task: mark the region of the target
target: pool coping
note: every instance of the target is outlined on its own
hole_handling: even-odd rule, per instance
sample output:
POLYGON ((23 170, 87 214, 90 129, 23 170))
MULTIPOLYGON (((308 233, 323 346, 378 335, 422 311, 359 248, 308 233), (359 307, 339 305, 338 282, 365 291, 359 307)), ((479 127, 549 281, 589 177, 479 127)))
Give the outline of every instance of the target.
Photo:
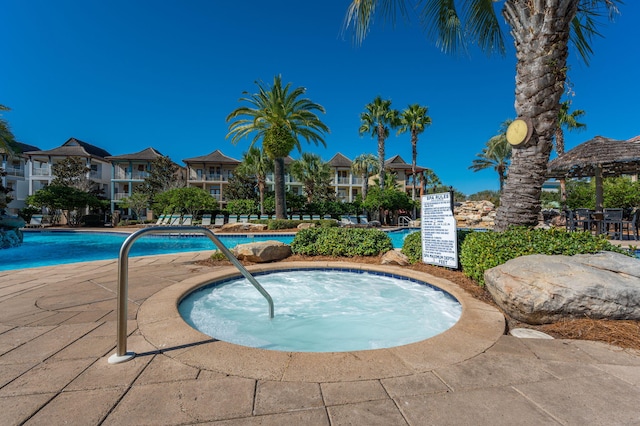
POLYGON ((398 275, 426 282, 449 293, 462 304, 462 313, 458 322, 451 328, 433 337, 419 342, 391 348, 346 352, 325 352, 321 353, 276 351, 247 347, 216 340, 192 328, 183 320, 178 311, 178 304, 185 295, 209 283, 239 275, 238 269, 231 267, 189 278, 168 287, 151 296, 140 306, 137 319, 140 333, 158 352, 190 366, 230 375, 263 380, 321 382, 340 382, 397 377, 422 373, 469 359, 487 350, 504 334, 506 325, 504 316, 499 310, 474 298, 449 281, 426 273, 395 266, 362 264, 347 262, 315 262, 282 262, 247 266, 248 270, 253 273, 304 268, 351 269, 398 275))

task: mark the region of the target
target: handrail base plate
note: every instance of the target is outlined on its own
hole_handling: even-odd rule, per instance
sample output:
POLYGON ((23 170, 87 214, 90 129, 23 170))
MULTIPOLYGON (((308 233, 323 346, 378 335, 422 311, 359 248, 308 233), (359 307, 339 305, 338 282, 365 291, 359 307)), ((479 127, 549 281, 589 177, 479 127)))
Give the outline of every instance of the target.
POLYGON ((111 355, 108 359, 108 363, 111 364, 117 364, 129 361, 135 357, 135 352, 126 352, 125 355, 120 356, 115 353, 111 355))

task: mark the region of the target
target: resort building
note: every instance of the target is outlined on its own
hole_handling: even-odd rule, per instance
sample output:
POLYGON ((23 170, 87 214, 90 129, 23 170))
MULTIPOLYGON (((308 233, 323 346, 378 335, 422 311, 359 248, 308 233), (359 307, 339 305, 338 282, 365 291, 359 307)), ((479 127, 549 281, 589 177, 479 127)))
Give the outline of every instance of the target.
POLYGON ((54 178, 53 171, 53 165, 67 158, 76 157, 83 159, 88 170, 86 177, 96 184, 100 192, 106 196, 109 187, 111 171, 110 163, 107 159, 111 154, 105 150, 98 147, 71 137, 62 146, 49 150, 32 150, 23 153, 27 159, 25 176, 28 183, 28 193, 33 194, 37 191, 49 185, 54 178))
MULTIPOLYGON (((111 201, 111 213, 119 209, 118 203, 123 199, 131 196, 139 186, 143 183, 145 178, 149 176, 153 161, 163 156, 161 153, 153 148, 149 148, 135 153, 116 156, 109 156, 105 158, 111 163, 111 174, 109 195, 108 197, 111 201)), ((128 211, 124 214, 131 214, 128 211)))
POLYGON ((419 174, 423 172, 426 168, 416 166, 416 175, 413 177, 412 170, 412 165, 405 162, 398 154, 385 161, 385 168, 386 172, 396 173, 397 183, 399 187, 406 191, 407 194, 411 197, 413 188, 415 187, 416 198, 420 196, 424 193, 424 188, 419 179, 419 174))
POLYGON ((233 176, 233 171, 242 161, 224 155, 220 150, 216 150, 207 155, 185 159, 182 161, 186 164, 187 174, 187 186, 201 188, 207 192, 218 201, 220 208, 224 208, 226 201, 224 188, 228 185, 229 178, 233 176))
POLYGON ((2 185, 11 191, 7 195, 13 199, 7 206, 7 211, 11 214, 17 214, 18 210, 24 208, 26 197, 30 194, 27 181, 27 176, 28 170, 26 166, 27 161, 26 156, 22 153, 29 151, 39 150, 38 147, 17 142, 13 143, 14 152, 10 153, 0 147, 0 167, 5 171, 6 175, 1 177, 2 185))

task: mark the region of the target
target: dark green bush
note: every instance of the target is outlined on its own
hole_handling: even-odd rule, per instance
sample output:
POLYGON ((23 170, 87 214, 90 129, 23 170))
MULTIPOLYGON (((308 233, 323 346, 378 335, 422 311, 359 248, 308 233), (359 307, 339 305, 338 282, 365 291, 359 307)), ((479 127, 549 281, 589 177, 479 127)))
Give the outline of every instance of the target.
MULTIPOLYGON (((416 263, 422 261, 422 249, 421 232, 415 232, 406 236, 401 251, 404 254, 409 258, 410 263, 416 263)), ((475 231, 472 230, 463 229, 457 229, 457 237, 458 251, 460 251, 460 247, 466 236, 475 231)))
POLYGON ((337 221, 333 220, 305 220, 273 219, 261 220, 253 220, 252 223, 263 223, 267 224, 267 229, 271 230, 292 229, 296 229, 300 223, 314 223, 320 227, 334 227, 338 226, 337 221))
POLYGON ((344 256, 342 257, 365 256, 375 256, 388 251, 393 248, 390 237, 384 232, 376 229, 347 228, 331 227, 321 227, 302 230, 297 233, 291 245, 292 252, 296 254, 311 255, 344 256))
POLYGON ((475 232, 467 236, 461 246, 460 255, 460 261, 464 273, 480 285, 484 285, 484 271, 504 263, 517 257, 534 254, 559 255, 570 255, 611 251, 629 255, 628 251, 612 245, 602 236, 594 236, 587 232, 567 232, 562 229, 552 229, 548 230, 519 228, 512 228, 504 232, 475 232))

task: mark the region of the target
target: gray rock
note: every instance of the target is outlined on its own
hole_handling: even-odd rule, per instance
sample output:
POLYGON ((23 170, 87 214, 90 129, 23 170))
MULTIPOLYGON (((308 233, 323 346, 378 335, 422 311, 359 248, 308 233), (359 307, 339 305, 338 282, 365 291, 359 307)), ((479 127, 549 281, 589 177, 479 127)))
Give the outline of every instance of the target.
POLYGON ((266 224, 259 224, 236 222, 238 223, 231 223, 225 224, 220 228, 220 232, 257 232, 266 230, 267 226, 266 224))
POLYGON ((308 222, 304 222, 297 225, 297 229, 304 229, 315 228, 316 226, 316 224, 314 223, 308 222))
POLYGON ((281 260, 290 256, 292 253, 290 246, 279 241, 269 240, 270 241, 259 242, 237 245, 234 250, 234 254, 238 259, 252 262, 261 263, 281 260))
POLYGON ((386 264, 396 265, 403 266, 409 265, 409 260, 407 256, 402 253, 398 250, 391 250, 387 252, 382 256, 381 264, 385 265, 386 264))
POLYGON ((619 319, 640 320, 640 259, 611 252, 600 253, 570 256, 533 255, 520 257, 509 261, 504 264, 485 271, 485 285, 498 305, 513 318, 529 324, 541 324, 554 322, 566 318, 619 319))

